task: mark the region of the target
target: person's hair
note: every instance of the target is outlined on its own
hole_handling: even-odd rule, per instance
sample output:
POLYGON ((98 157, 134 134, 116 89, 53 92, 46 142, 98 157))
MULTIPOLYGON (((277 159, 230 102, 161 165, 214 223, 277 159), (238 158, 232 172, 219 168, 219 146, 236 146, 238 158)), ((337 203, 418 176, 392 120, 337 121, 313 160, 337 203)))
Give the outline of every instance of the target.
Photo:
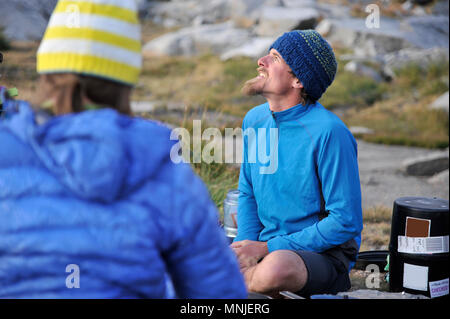
POLYGON ((121 83, 96 77, 71 73, 56 73, 54 74, 44 74, 39 77, 39 88, 34 103, 44 108, 51 109, 52 113, 57 115, 75 112, 80 112, 86 110, 86 103, 93 105, 100 108, 112 108, 124 114, 131 115, 130 98, 132 87, 121 83))
MULTIPOLYGON (((313 100, 310 95, 306 92, 305 88, 304 88, 300 90, 300 103, 303 105, 315 104, 313 103, 317 102, 313 100)), ((297 78, 293 71, 291 70, 288 72, 295 78, 297 78)))

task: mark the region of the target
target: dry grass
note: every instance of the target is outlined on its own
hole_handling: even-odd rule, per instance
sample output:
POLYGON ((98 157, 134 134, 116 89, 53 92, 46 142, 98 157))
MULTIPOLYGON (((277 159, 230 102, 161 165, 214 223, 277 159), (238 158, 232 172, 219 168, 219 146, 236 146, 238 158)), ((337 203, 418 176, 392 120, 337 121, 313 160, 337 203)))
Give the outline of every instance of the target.
POLYGON ((392 209, 385 207, 381 206, 378 206, 363 210, 363 220, 364 228, 362 234, 362 239, 360 251, 377 250, 381 249, 382 250, 387 249, 389 243, 390 237, 390 233, 392 213, 392 209))
POLYGON ((243 117, 248 110, 255 105, 262 103, 263 99, 256 97, 244 97, 240 91, 245 81, 252 77, 256 76, 256 62, 249 59, 239 59, 223 62, 217 57, 210 54, 191 58, 179 57, 154 57, 145 59, 140 83, 133 96, 134 100, 144 100, 149 99, 163 103, 176 102, 184 105, 188 108, 199 108, 223 112, 243 117))
POLYGON ((360 110, 353 109, 348 111, 344 120, 348 126, 363 126, 371 128, 375 133, 370 135, 358 136, 369 142, 398 145, 414 146, 432 148, 446 148, 449 144, 449 134, 448 136, 449 122, 448 116, 444 111, 428 109, 430 104, 440 95, 421 97, 420 100, 412 101, 405 97, 397 97, 390 100, 381 101, 376 103, 371 107, 360 110))
POLYGON ((363 221, 366 223, 391 222, 392 213, 392 209, 382 206, 376 206, 371 208, 363 210, 363 221))
POLYGON ((1 76, 0 80, 0 84, 7 87, 17 87, 19 90, 19 99, 32 100, 34 96, 38 75, 36 71, 36 54, 39 43, 35 42, 12 42, 10 50, 2 52, 4 57, 3 62, 0 66, 0 72, 1 76))
POLYGON ((360 251, 379 250, 384 250, 388 249, 389 242, 390 238, 390 234, 391 222, 380 222, 378 223, 364 223, 364 228, 361 236, 362 238, 361 244, 360 251))

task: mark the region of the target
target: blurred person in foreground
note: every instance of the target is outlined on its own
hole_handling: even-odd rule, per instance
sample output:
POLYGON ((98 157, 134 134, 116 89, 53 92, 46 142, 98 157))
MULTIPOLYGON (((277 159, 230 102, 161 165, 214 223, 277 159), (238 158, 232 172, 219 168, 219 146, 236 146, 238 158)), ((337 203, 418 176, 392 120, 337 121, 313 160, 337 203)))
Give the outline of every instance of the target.
POLYGON ((40 76, 39 94, 44 107, 50 107, 55 116, 44 116, 25 102, 6 99, 0 131, 0 298, 246 298, 247 294, 237 261, 218 223, 217 211, 204 185, 187 164, 174 164, 170 159, 170 150, 175 141, 170 140, 170 129, 156 122, 130 116, 130 94, 137 81, 141 66, 140 30, 135 1, 102 0, 86 1, 77 4, 79 11, 79 26, 66 26, 69 17, 68 7, 73 1, 58 1, 37 54, 37 69, 40 76))
POLYGON ((255 136, 247 135, 244 140, 244 159, 240 170, 238 211, 237 218, 238 232, 232 246, 237 256, 249 290, 277 296, 280 291, 290 291, 306 297, 316 294, 332 294, 350 289, 349 271, 354 264, 360 246, 362 226, 361 194, 357 158, 357 144, 351 133, 340 119, 317 102, 335 77, 337 63, 331 46, 314 30, 287 32, 274 42, 267 55, 258 60, 258 77, 246 82, 242 92, 251 95, 259 94, 266 98, 267 102, 250 110, 243 120, 243 130, 253 129, 255 136), (251 160, 250 154, 256 154, 256 146, 274 155, 275 169, 267 173, 267 163, 251 160), (267 141, 265 146, 259 141, 267 141))

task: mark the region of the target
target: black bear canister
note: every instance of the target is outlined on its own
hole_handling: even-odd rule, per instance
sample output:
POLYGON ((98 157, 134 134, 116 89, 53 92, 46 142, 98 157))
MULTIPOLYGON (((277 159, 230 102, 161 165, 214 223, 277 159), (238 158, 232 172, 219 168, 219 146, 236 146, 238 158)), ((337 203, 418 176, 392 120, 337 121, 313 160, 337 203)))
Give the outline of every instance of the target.
POLYGON ((394 201, 389 249, 389 287, 392 292, 404 292, 415 294, 419 294, 433 298, 449 298, 449 275, 450 271, 449 258, 449 201, 437 198, 413 197, 402 197, 394 201))

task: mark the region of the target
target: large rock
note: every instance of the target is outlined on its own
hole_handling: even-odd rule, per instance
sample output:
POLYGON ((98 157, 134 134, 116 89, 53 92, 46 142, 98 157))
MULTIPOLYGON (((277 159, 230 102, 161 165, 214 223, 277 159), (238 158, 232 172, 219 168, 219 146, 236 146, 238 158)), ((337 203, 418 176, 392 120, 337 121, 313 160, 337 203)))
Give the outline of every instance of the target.
POLYGON ((426 16, 422 17, 412 17, 402 20, 380 17, 380 28, 367 28, 365 19, 357 18, 327 19, 321 21, 317 28, 322 33, 326 33, 327 39, 332 42, 354 49, 356 55, 367 57, 381 57, 385 54, 396 52, 405 48, 416 49, 421 49, 442 48, 448 50, 448 31, 449 21, 448 17, 442 16, 426 16))
POLYGON ((448 150, 441 152, 436 152, 423 156, 415 158, 406 159, 403 163, 403 170, 407 175, 416 176, 431 176, 443 171, 449 168, 449 155, 448 150))
POLYGON ((431 108, 434 109, 443 110, 449 113, 449 91, 448 91, 442 95, 438 98, 432 103, 431 108))
POLYGON ((283 0, 281 4, 285 7, 292 8, 311 8, 316 6, 317 5, 317 1, 315 0, 283 0))
POLYGON ((427 180, 429 184, 441 184, 448 185, 449 183, 449 169, 447 169, 443 171, 434 175, 427 180))
POLYGON ((394 19, 382 18, 380 22, 380 29, 368 29, 365 24, 365 19, 354 18, 342 19, 323 19, 316 28, 322 33, 326 32, 327 40, 334 43, 350 48, 354 48, 355 54, 360 56, 367 57, 367 56, 374 57, 381 54, 397 51, 405 47, 413 47, 403 36, 402 32, 399 31, 400 26, 400 22, 394 19))
POLYGON ((449 45, 449 16, 440 16, 427 15, 425 16, 419 16, 406 18, 401 23, 401 29, 403 33, 403 37, 409 42, 413 44, 415 47, 427 49, 428 48, 439 47, 448 49, 449 45))
POLYGON ((395 52, 391 52, 384 55, 380 58, 383 63, 388 67, 392 69, 399 69, 404 67, 409 64, 415 64, 422 68, 427 68, 431 64, 440 63, 449 60, 449 52, 448 48, 437 48, 422 49, 414 48, 407 48, 399 50, 395 52))
POLYGON ((256 29, 256 33, 261 36, 276 36, 288 31, 296 29, 314 29, 316 26, 320 17, 320 13, 314 8, 295 8, 264 6, 259 19, 259 23, 256 29))
MULTIPOLYGON (((346 5, 327 3, 329 2, 319 2, 314 5, 314 7, 318 9, 321 14, 328 19, 346 19, 350 17, 351 15, 351 10, 350 6, 346 5)), ((372 2, 373 4, 373 0, 369 0, 372 2)))
POLYGON ((222 60, 227 60, 236 57, 244 56, 245 57, 249 57, 253 59, 257 59, 267 54, 268 53, 268 49, 275 40, 275 37, 253 37, 250 41, 239 47, 231 49, 222 54, 221 57, 222 60))
POLYGON ((180 31, 166 34, 155 39, 149 42, 143 46, 143 53, 146 54, 164 55, 171 56, 193 56, 197 54, 194 41, 192 35, 187 33, 184 29, 180 31))
POLYGON ((449 15, 449 1, 447 0, 440 0, 436 2, 432 9, 432 13, 436 15, 450 16, 449 15))
POLYGON ((261 13, 262 8, 266 5, 279 6, 283 6, 283 0, 230 0, 230 15, 234 22, 238 25, 242 27, 249 28, 255 25, 257 22, 261 13))
POLYGON ((3 33, 7 39, 19 41, 33 41, 40 40, 44 33, 50 16, 58 0, 43 0, 39 1, 31 0, 9 0, 7 1, 2 1, 0 5, 0 28, 4 28, 3 33))
POLYGON ((192 56, 200 54, 212 53, 219 55, 229 50, 240 46, 250 41, 251 38, 249 30, 243 29, 235 28, 233 22, 229 21, 221 24, 203 25, 184 28, 174 32, 166 34, 147 43, 143 48, 143 52, 147 54, 152 54, 174 56, 192 56))
POLYGON ((351 61, 345 65, 344 70, 361 76, 365 76, 373 79, 374 81, 379 82, 383 81, 383 79, 381 76, 376 70, 361 63, 356 61, 351 61))
POLYGON ((149 3, 146 8, 146 14, 144 14, 144 18, 153 20, 153 22, 169 27, 176 26, 189 26, 194 24, 203 24, 221 22, 230 18, 230 8, 229 1, 225 0, 184 0, 182 1, 170 1, 164 2, 154 1, 149 3))

